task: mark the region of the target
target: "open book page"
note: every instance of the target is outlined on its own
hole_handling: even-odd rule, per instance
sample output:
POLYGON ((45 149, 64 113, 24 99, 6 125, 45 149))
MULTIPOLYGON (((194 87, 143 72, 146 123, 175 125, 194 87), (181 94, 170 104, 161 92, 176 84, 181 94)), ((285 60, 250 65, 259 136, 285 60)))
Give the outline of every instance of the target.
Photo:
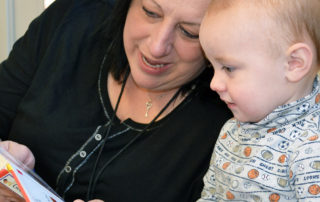
POLYGON ((5 201, 28 202, 63 202, 63 199, 56 194, 42 179, 31 170, 24 165, 20 162, 15 159, 7 152, 4 149, 0 148, 0 201, 5 201), (7 200, 1 200, 5 198, 7 200))
POLYGON ((11 173, 9 173, 6 169, 2 169, 0 172, 0 201, 10 201, 21 202, 25 202, 25 200, 14 178, 11 173))

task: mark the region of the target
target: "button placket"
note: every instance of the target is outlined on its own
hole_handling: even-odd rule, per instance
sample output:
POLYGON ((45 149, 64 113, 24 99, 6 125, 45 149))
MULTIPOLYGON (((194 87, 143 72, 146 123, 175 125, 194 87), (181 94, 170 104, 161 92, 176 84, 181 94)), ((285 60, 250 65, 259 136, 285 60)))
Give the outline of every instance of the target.
POLYGON ((87 154, 86 151, 80 151, 79 155, 81 156, 79 157, 85 158, 87 154))
POLYGON ((102 138, 101 133, 100 135, 99 133, 95 135, 95 140, 100 141, 102 138))
POLYGON ((72 170, 71 166, 66 166, 64 170, 65 170, 66 173, 70 173, 72 170))

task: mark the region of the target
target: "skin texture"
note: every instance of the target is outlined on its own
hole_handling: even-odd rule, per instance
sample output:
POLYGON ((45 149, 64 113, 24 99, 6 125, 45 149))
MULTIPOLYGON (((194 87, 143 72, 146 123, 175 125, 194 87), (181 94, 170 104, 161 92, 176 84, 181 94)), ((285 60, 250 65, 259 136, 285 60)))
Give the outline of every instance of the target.
POLYGON ((293 78, 291 75, 296 65, 300 65, 300 61, 296 60, 294 54, 301 52, 295 52, 296 49, 289 49, 292 47, 296 47, 300 48, 305 46, 291 46, 284 47, 276 54, 273 53, 274 50, 271 41, 281 40, 280 36, 272 39, 266 36, 270 29, 276 32, 278 28, 266 19, 255 6, 240 3, 234 6, 214 12, 214 11, 207 13, 201 26, 200 33, 200 40, 207 57, 213 65, 215 73, 210 85, 211 89, 217 92, 222 100, 226 103, 237 119, 242 122, 258 122, 266 116, 277 107, 291 102, 303 97, 311 91, 312 81, 312 76, 306 77, 311 80, 300 82, 302 76, 293 78))
POLYGON ((33 169, 35 164, 35 159, 32 153, 29 148, 28 148, 24 145, 11 141, 1 141, 0 143, 0 147, 1 147, 10 153, 14 157, 21 162, 31 169, 33 169))

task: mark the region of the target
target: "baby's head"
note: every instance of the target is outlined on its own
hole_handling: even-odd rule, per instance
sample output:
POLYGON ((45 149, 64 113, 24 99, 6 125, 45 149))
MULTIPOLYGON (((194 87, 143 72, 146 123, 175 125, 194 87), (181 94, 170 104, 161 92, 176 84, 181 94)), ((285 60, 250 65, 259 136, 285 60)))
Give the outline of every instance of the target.
POLYGON ((225 101, 233 112, 236 118, 244 122, 258 122, 277 107, 291 102, 303 97, 311 92, 313 80, 319 68, 320 48, 320 27, 318 23, 320 19, 320 0, 212 0, 209 8, 200 28, 200 41, 206 55, 214 67, 215 74, 210 87, 219 93, 221 99, 225 101))

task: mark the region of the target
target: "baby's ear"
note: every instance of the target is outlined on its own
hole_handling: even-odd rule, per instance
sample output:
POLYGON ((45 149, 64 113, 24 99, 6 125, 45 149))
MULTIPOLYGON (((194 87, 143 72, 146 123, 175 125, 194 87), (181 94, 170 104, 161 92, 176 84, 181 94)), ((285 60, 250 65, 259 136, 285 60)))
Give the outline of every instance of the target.
POLYGON ((308 44, 304 43, 296 43, 288 48, 286 53, 287 59, 286 77, 289 81, 294 82, 300 81, 311 69, 312 66, 313 54, 312 50, 308 44))

